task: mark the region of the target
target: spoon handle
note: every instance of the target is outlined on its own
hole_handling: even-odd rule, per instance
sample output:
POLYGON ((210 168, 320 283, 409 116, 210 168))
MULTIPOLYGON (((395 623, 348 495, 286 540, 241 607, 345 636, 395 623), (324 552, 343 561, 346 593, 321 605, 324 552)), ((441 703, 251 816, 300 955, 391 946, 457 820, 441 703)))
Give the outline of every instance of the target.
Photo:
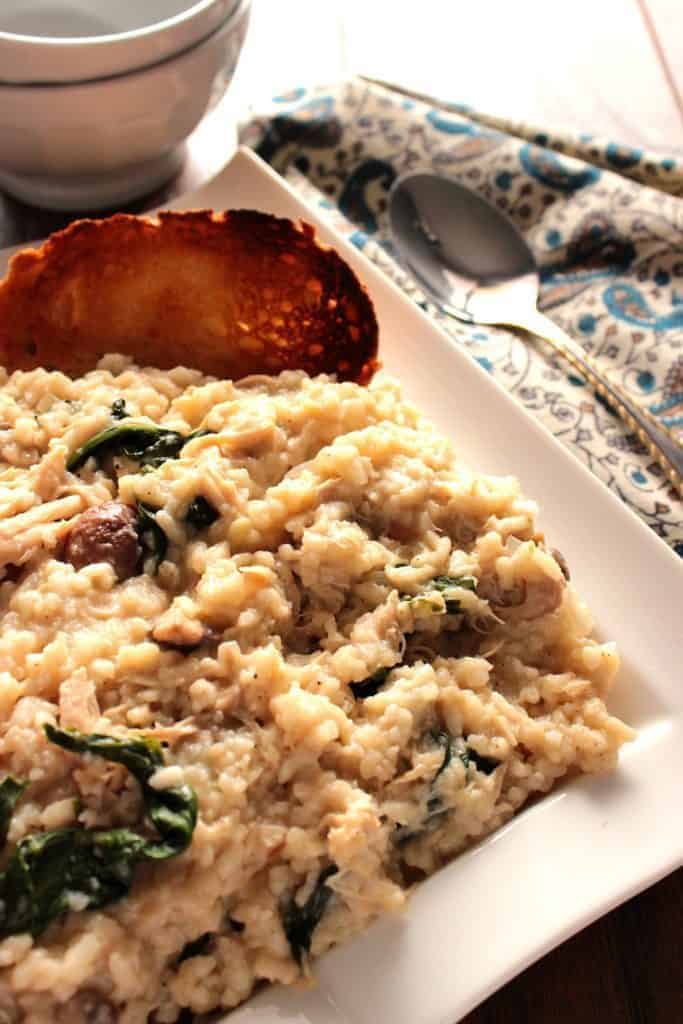
POLYGON ((610 381, 580 345, 540 311, 536 311, 515 320, 515 324, 545 340, 569 362, 580 374, 586 378, 598 395, 607 400, 663 469, 670 483, 683 495, 683 448, 671 432, 665 427, 647 410, 636 404, 619 388, 610 381))

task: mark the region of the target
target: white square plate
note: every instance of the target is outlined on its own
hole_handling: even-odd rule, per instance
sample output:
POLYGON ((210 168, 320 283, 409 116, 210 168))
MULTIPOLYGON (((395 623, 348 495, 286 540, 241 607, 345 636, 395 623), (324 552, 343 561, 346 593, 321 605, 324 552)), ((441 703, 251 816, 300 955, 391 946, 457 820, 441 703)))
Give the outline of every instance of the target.
MULTIPOLYGON (((541 507, 541 526, 566 556, 577 588, 593 609, 601 636, 616 640, 624 662, 610 708, 638 729, 638 738, 624 750, 617 773, 608 777, 581 777, 555 791, 418 887, 402 917, 381 920, 364 935, 318 961, 316 990, 268 988, 229 1017, 232 1024, 453 1024, 496 989, 581 928, 683 863, 683 817, 680 813, 683 776, 683 683, 680 615, 683 604, 683 570, 677 557, 645 526, 359 252, 320 221, 274 172, 247 150, 239 150, 228 166, 203 188, 170 204, 177 208, 253 208, 317 224, 320 238, 333 245, 350 263, 371 292, 380 325, 380 353, 386 370, 401 381, 405 392, 454 442, 467 461, 481 471, 514 475, 541 507)), ((0 254, 1 272, 7 252, 0 254)))

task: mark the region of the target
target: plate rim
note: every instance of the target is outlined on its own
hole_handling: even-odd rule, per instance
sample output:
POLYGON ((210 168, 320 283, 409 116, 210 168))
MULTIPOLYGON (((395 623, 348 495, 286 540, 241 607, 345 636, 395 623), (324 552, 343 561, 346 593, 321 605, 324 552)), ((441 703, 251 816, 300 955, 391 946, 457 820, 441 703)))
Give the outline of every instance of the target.
MULTIPOLYGON (((683 565, 671 548, 611 491, 584 464, 472 358, 367 257, 342 236, 280 176, 249 149, 241 146, 222 170, 197 190, 174 198, 159 209, 202 209, 203 197, 219 194, 233 175, 240 173, 260 179, 276 198, 286 196, 288 205, 297 208, 297 216, 313 224, 321 241, 335 246, 354 268, 370 291, 383 289, 417 323, 444 348, 444 357, 466 366, 496 403, 502 400, 510 415, 519 417, 553 455, 574 474, 604 508, 617 518, 647 550, 683 590, 683 565)), ((634 870, 631 882, 570 918, 566 926, 528 946, 524 955, 493 974, 469 983, 469 993, 461 992, 453 995, 454 1007, 448 1022, 458 1020, 517 974, 595 920, 682 865, 683 843, 679 852, 671 842, 665 855, 660 848, 648 858, 649 868, 634 870)), ((362 935, 320 958, 317 971, 324 980, 317 999, 310 997, 313 1010, 303 1009, 309 997, 302 996, 299 1005, 291 990, 285 990, 290 1016, 282 1017, 276 988, 257 996, 230 1013, 229 1021, 265 1024, 275 1019, 271 1011, 276 1007, 276 1018, 284 1024, 314 1020, 318 1024, 351 1020, 341 1008, 334 990, 330 996, 330 977, 351 960, 347 951, 372 943, 374 935, 386 933, 387 919, 383 918, 362 935)), ((522 811, 499 831, 463 854, 422 884, 410 904, 424 904, 440 878, 462 873, 470 861, 496 842, 504 844, 505 835, 553 797, 552 791, 541 803, 522 811)), ((0 251, 0 270, 7 254, 38 243, 29 243, 0 251)), ((680 735, 683 715, 679 707, 671 720, 680 735)), ((447 1018, 424 1017, 419 1024, 440 1024, 447 1018)), ((683 769, 683 752, 677 757, 683 769)))
MULTIPOLYGON (((640 539, 677 573, 683 586, 683 569, 680 558, 647 524, 592 473, 569 448, 565 446, 471 357, 457 346, 456 342, 369 259, 331 225, 325 222, 318 211, 307 203, 290 184, 251 150, 243 146, 237 149, 228 167, 244 160, 247 169, 266 178, 277 191, 284 192, 301 210, 301 215, 315 225, 318 236, 327 244, 333 244, 352 265, 364 283, 380 281, 393 295, 394 299, 417 316, 430 331, 436 332, 449 347, 455 358, 467 361, 478 375, 483 386, 489 387, 498 400, 503 399, 553 450, 554 454, 580 474, 584 485, 589 487, 622 521, 638 531, 640 539)), ((683 849, 678 855, 672 845, 669 856, 660 856, 647 872, 639 872, 630 885, 598 904, 594 904, 549 940, 539 940, 535 949, 481 986, 477 995, 469 999, 456 1011, 458 1020, 490 995, 543 956, 604 915, 683 865, 683 849)), ((212 187, 219 187, 226 168, 195 193, 173 199, 172 208, 181 208, 212 187)), ((318 963, 333 963, 338 952, 342 952, 348 947, 342 946, 327 953, 318 963)), ((456 863, 476 854, 481 847, 477 846, 456 857, 456 863)), ((364 935, 351 940, 352 944, 359 942, 385 921, 381 919, 364 935)), ((420 885, 423 890, 450 865, 420 885)), ((514 825, 527 812, 523 811, 507 824, 514 825)), ((499 833, 494 833, 487 841, 495 840, 499 833)), ((239 1011, 238 1007, 230 1016, 231 1021, 239 1011)))

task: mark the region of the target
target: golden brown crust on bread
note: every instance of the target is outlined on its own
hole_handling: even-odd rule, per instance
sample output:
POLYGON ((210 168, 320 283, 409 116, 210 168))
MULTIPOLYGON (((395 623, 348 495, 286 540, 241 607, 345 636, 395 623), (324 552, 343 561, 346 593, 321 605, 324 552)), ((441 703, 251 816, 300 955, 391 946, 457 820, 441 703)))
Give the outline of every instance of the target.
POLYGON ((254 373, 274 373, 290 368, 316 373, 336 373, 339 378, 367 383, 377 366, 377 324, 371 300, 349 266, 336 252, 317 243, 313 227, 250 210, 165 212, 151 218, 119 214, 103 220, 82 220, 51 236, 39 249, 18 252, 0 286, 0 362, 9 369, 55 368, 75 377, 94 367, 101 355, 113 352, 128 354, 138 363, 165 368, 187 365, 221 377, 238 378, 254 373))

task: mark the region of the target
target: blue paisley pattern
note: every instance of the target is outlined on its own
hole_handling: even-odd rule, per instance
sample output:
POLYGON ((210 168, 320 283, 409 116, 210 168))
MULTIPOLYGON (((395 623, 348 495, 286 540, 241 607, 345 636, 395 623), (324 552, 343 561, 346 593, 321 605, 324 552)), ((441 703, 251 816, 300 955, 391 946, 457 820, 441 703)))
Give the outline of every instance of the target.
POLYGON ((352 171, 345 183, 338 198, 339 209, 352 221, 360 226, 367 233, 376 233, 378 226, 373 207, 371 186, 377 182, 383 192, 387 192, 395 180, 396 174, 391 164, 381 160, 371 159, 365 161, 352 171))
POLYGON ((439 131, 449 134, 471 135, 478 134, 474 124, 463 121, 461 117, 457 120, 447 116, 441 111, 437 109, 432 109, 427 112, 426 117, 427 121, 435 128, 439 131))
POLYGON ((642 150, 621 146, 615 143, 608 143, 605 150, 605 155, 608 163, 614 167, 621 171, 637 166, 642 159, 643 155, 642 150))
POLYGON ((522 147, 519 153, 519 160, 524 170, 533 178, 542 184, 568 194, 598 181, 601 173, 599 169, 593 167, 571 168, 552 151, 548 149, 527 144, 522 147))
POLYGON ((612 285, 606 289, 603 295, 603 300, 608 311, 615 317, 636 326, 643 326, 654 329, 663 330, 683 327, 683 307, 659 314, 650 307, 638 288, 631 284, 621 283, 612 285))
POLYGON ((683 504, 637 441, 586 384, 543 346, 530 344, 508 330, 463 325, 440 314, 398 264, 389 237, 386 213, 387 193, 397 175, 416 170, 432 170, 464 182, 498 206, 524 232, 538 258, 542 273, 541 306, 597 358, 607 373, 683 438, 683 209, 675 194, 683 194, 683 169, 675 162, 589 136, 560 137, 477 113, 452 103, 437 108, 355 79, 331 89, 297 89, 274 100, 271 108, 245 125, 241 135, 312 204, 432 316, 607 485, 683 556, 683 504))

